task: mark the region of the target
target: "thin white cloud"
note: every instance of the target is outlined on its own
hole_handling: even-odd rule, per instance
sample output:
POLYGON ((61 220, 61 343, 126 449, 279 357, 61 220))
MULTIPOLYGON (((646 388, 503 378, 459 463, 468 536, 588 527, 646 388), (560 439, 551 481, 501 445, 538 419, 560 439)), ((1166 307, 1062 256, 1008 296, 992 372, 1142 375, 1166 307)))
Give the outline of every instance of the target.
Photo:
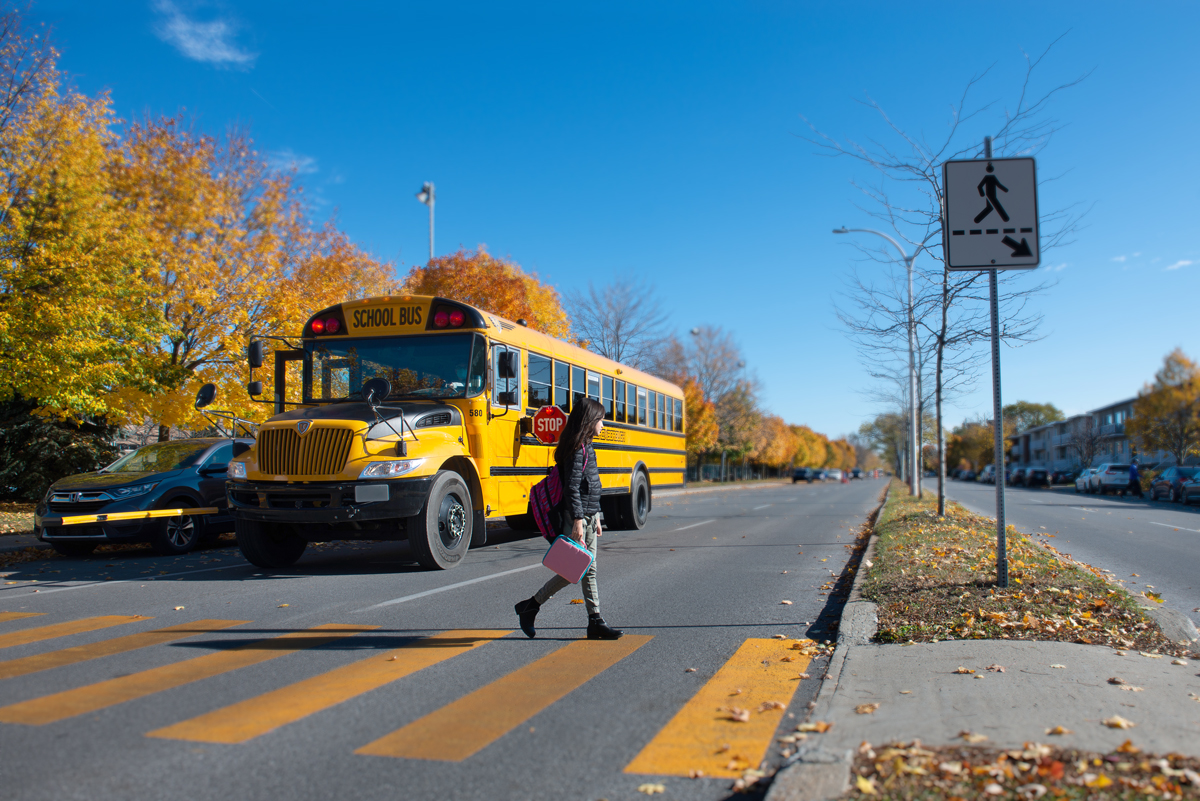
POLYGON ((257 56, 240 47, 234 40, 235 29, 231 22, 219 19, 208 22, 202 22, 189 18, 172 0, 157 0, 155 7, 162 17, 155 31, 160 39, 172 45, 188 58, 216 66, 247 69, 252 67, 257 56))
POLYGON ((310 156, 299 154, 289 148, 271 153, 268 158, 268 165, 276 170, 283 171, 293 170, 299 175, 316 174, 319 170, 316 159, 310 156))
POLYGON ((1193 260, 1180 260, 1165 268, 1166 271, 1176 270, 1193 264, 1193 260))
POLYGON ((1112 261, 1122 263, 1127 260, 1127 256, 1123 255, 1112 257, 1112 261))
POLYGON ((1061 271, 1068 267, 1068 263, 1064 262, 1056 265, 1048 265, 1045 269, 1054 272, 1061 271))
POLYGON ((1135 257, 1139 257, 1142 255, 1141 252, 1136 252, 1132 254, 1134 258, 1135 257))

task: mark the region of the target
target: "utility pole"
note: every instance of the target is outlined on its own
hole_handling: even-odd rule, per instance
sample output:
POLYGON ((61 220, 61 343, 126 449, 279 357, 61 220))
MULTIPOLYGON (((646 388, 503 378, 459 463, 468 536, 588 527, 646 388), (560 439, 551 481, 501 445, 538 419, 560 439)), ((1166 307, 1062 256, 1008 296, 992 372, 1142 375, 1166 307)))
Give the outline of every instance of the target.
POLYGON ((417 199, 422 203, 428 206, 429 212, 429 259, 432 260, 434 256, 434 220, 435 188, 433 182, 424 182, 422 189, 416 195, 417 199))

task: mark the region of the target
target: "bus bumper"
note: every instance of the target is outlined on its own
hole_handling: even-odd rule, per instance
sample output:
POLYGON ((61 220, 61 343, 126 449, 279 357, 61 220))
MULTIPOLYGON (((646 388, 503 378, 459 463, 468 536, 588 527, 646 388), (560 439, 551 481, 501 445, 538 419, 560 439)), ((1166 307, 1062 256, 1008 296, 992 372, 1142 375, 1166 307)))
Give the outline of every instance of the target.
POLYGON ((435 477, 426 477, 380 481, 284 484, 268 482, 228 481, 226 485, 229 508, 235 518, 268 522, 313 523, 338 523, 395 520, 414 516, 422 510, 435 477))

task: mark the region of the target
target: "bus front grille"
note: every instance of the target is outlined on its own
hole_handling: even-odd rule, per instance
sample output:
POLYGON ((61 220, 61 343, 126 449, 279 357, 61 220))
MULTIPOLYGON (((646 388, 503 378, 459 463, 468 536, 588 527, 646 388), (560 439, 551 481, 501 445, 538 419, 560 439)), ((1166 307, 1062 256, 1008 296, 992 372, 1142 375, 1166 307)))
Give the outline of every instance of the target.
POLYGON ((348 459, 354 432, 348 429, 315 427, 304 437, 291 428, 261 430, 258 437, 259 467, 261 472, 273 475, 304 476, 337 474, 343 469, 348 459))

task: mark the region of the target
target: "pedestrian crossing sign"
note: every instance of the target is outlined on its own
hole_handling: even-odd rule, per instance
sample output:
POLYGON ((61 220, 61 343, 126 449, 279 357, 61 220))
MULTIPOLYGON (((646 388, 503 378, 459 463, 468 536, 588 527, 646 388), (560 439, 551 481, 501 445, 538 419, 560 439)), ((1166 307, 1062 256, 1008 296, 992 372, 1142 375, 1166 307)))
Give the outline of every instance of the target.
POLYGON ((946 269, 954 270, 1035 269, 1040 261, 1037 197, 1036 167, 1034 158, 1008 158, 1002 159, 954 160, 943 163, 944 216, 943 221, 943 240, 946 269))

